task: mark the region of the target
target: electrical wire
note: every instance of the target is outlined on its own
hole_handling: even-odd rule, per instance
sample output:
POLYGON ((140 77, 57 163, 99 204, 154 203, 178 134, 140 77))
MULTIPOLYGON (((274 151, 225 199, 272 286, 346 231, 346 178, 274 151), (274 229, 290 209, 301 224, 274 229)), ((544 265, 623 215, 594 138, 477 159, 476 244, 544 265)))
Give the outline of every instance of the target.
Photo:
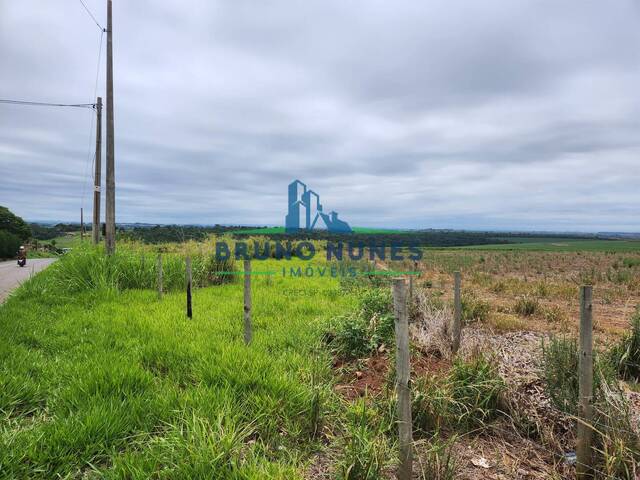
MULTIPOLYGON (((93 146, 93 139, 95 115, 92 111, 90 120, 89 143, 87 158, 82 186, 81 203, 81 208, 84 208, 84 204, 89 176, 95 181, 95 174, 94 170, 96 155, 93 146), (89 164, 91 165, 90 172, 87 169, 89 164), (93 150, 93 158, 91 155, 93 150)), ((97 94, 100 70, 101 62, 101 57, 104 33, 102 30, 99 43, 97 63, 93 97, 97 99, 97 94)))
POLYGON ((96 107, 94 103, 80 104, 69 104, 59 103, 39 102, 29 101, 10 99, 0 99, 0 103, 7 104, 21 105, 30 106, 38 106, 61 107, 67 107, 88 108, 92 109, 96 107))
POLYGON ((84 2, 83 0, 79 0, 85 10, 92 19, 97 26, 104 32, 105 30, 101 25, 96 19, 95 17, 84 2))

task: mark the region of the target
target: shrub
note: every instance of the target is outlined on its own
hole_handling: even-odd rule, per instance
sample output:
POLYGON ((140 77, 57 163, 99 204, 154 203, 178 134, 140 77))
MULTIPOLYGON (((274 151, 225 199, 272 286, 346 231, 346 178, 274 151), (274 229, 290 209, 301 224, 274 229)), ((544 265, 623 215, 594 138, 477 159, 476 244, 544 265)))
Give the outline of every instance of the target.
POLYGON ((624 258, 623 261, 623 265, 627 268, 632 268, 636 266, 640 266, 640 258, 633 258, 629 257, 631 258, 624 258))
MULTIPOLYGON (((108 289, 120 290, 154 288, 156 284, 157 270, 155 258, 129 249, 118 249, 115 254, 106 256, 100 248, 85 247, 76 249, 63 257, 51 267, 50 285, 59 292, 74 293, 91 290, 108 289)), ((233 260, 218 261, 213 257, 198 254, 192 256, 193 285, 204 286, 234 281, 234 275, 220 275, 220 271, 233 271, 235 267, 233 260)), ((163 255, 163 286, 166 291, 183 289, 185 280, 185 260, 181 255, 163 255)))
POLYGON ((596 468, 603 473, 606 478, 627 479, 631 480, 638 479, 640 455, 640 438, 633 420, 629 403, 626 396, 617 388, 611 386, 608 381, 601 384, 601 399, 595 404, 595 421, 596 447, 596 468))
POLYGON ((490 304, 487 302, 470 295, 464 295, 461 300, 462 309, 461 314, 462 320, 468 323, 474 321, 483 322, 487 320, 491 309, 490 304))
POLYGON ((553 323, 561 323, 565 321, 566 317, 564 312, 558 305, 552 305, 543 309, 543 315, 546 321, 553 323))
POLYGON ((575 338, 555 337, 550 338, 549 344, 542 343, 543 361, 543 375, 547 391, 553 404, 561 411, 571 414, 575 414, 577 409, 578 387, 578 346, 575 338))
POLYGON ((0 258, 13 258, 16 254, 21 244, 21 241, 19 237, 7 231, 0 230, 0 258))
POLYGON ((455 480, 457 473, 457 459, 453 453, 453 448, 456 438, 454 437, 448 440, 443 440, 440 436, 436 434, 426 442, 427 446, 426 450, 422 451, 418 459, 419 478, 425 480, 455 480))
POLYGON ((366 322, 356 315, 347 315, 333 318, 329 331, 325 333, 324 338, 325 342, 331 346, 334 353, 338 356, 346 359, 359 358, 368 354, 371 350, 370 334, 367 322, 366 322))
POLYGON ((379 316, 391 314, 393 309, 392 297, 390 289, 371 288, 364 291, 360 298, 360 307, 363 318, 369 319, 375 316, 379 316))
POLYGON ((340 455, 336 462, 338 478, 342 480, 375 480, 383 478, 384 460, 388 451, 384 430, 379 419, 375 419, 375 411, 367 408, 366 399, 360 399, 351 409, 348 413, 346 422, 344 426, 345 434, 342 442, 340 455))
POLYGON ((539 303, 537 299, 532 297, 526 296, 521 296, 516 302, 514 306, 514 311, 518 314, 524 316, 531 316, 535 314, 539 309, 539 303))
POLYGON ((501 332, 513 331, 518 330, 522 330, 526 328, 525 322, 521 319, 511 314, 497 312, 491 316, 489 321, 491 325, 496 331, 501 332))
POLYGON ((504 388, 504 383, 498 373, 494 362, 481 355, 469 361, 456 360, 449 374, 444 377, 429 376, 421 378, 416 382, 412 408, 416 426, 426 432, 437 432, 443 428, 459 427, 464 431, 481 427, 498 416, 498 399, 504 388))
POLYGON ((610 355, 619 376, 625 380, 640 381, 640 308, 630 321, 630 332, 625 335, 610 351, 610 355))
POLYGON ((495 418, 498 413, 498 399, 505 386, 498 373, 495 363, 485 356, 481 355, 468 362, 458 360, 454 363, 451 374, 452 397, 455 401, 455 416, 460 423, 469 427, 482 427, 486 422, 495 418))
POLYGON ((383 344, 392 342, 395 326, 390 291, 386 289, 371 288, 363 291, 360 297, 359 309, 357 313, 335 318, 330 323, 329 331, 325 333, 325 342, 331 345, 335 354, 345 359, 359 358, 365 356, 383 344))
MULTIPOLYGON (((548 344, 542 343, 543 359, 542 363, 543 374, 546 390, 554 406, 563 412, 576 416, 579 387, 578 371, 579 363, 579 352, 577 340, 573 338, 552 336, 548 344)), ((594 394, 596 402, 600 396, 599 387, 603 382, 611 380, 614 376, 611 363, 607 358, 601 359, 594 353, 594 394)))

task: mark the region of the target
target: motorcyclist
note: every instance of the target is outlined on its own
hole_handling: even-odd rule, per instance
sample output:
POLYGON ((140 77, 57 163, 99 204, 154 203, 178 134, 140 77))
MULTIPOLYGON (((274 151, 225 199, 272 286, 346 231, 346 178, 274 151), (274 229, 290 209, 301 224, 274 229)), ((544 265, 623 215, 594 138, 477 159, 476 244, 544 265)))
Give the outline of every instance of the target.
POLYGON ((17 254, 18 259, 18 263, 22 265, 26 264, 27 253, 25 248, 24 246, 20 246, 18 251, 17 254))

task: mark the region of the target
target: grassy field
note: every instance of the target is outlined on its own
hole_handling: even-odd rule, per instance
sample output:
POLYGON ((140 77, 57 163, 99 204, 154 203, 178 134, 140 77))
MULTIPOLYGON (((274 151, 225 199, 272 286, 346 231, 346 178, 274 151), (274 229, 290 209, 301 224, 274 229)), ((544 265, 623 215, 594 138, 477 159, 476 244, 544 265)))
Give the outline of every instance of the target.
MULTIPOLYGON (((328 352, 318 349, 319 330, 326 319, 354 308, 355 296, 340 294, 335 280, 254 277, 254 343, 247 348, 242 341, 242 282, 194 290, 194 319, 186 319, 183 292, 168 293, 161 301, 150 290, 89 290, 79 293, 52 290, 50 284, 57 274, 55 266, 26 285, 0 309, 0 477, 5 478, 228 478, 298 478, 315 446, 314 434, 337 404, 331 396, 328 352)), ((271 261, 259 268, 278 268, 271 261)))
POLYGON ((516 243, 487 245, 481 245, 465 247, 451 247, 453 248, 477 250, 497 250, 532 251, 563 252, 577 252, 581 251, 588 252, 640 252, 640 241, 626 240, 580 240, 568 238, 549 238, 545 239, 528 239, 516 243))
MULTIPOLYGON (((304 479, 379 480, 391 478, 398 454, 394 384, 394 321, 389 280, 385 275, 364 275, 343 279, 317 275, 327 265, 319 254, 312 262, 279 260, 253 261, 253 272, 276 272, 253 277, 254 341, 250 346, 243 345, 242 275, 221 275, 241 267, 212 261, 213 242, 153 245, 120 242, 116 256, 108 258, 88 246, 77 246, 47 270, 27 282, 0 309, 0 478, 227 479, 304 479), (193 319, 185 317, 184 255, 191 253, 194 274, 193 319), (154 290, 156 253, 163 252, 165 296, 160 300, 154 290), (282 276, 283 267, 313 267, 313 277, 282 276)), ((575 241, 577 250, 477 248, 427 249, 420 263, 376 261, 376 272, 416 270, 409 310, 411 317, 412 406, 417 478, 446 480, 494 478, 571 479, 575 468, 557 459, 575 448, 576 374, 579 285, 594 284, 594 332, 598 365, 598 389, 596 403, 600 452, 595 456, 601 478, 635 479, 640 454, 639 409, 634 402, 640 376, 640 314, 633 314, 640 303, 640 251, 611 251, 608 242, 575 241), (462 348, 456 355, 449 349, 454 271, 462 271, 462 348), (508 451, 527 452, 515 461, 508 451), (488 459, 490 467, 476 465, 480 457, 488 459)), ((364 270, 374 267, 369 261, 348 264, 364 270)))
MULTIPOLYGON (((286 234, 285 227, 268 227, 266 228, 262 228, 239 230, 231 232, 240 235, 261 235, 286 234)), ((360 227, 353 227, 352 229, 355 233, 364 234, 388 234, 411 233, 407 230, 387 229, 360 227)))

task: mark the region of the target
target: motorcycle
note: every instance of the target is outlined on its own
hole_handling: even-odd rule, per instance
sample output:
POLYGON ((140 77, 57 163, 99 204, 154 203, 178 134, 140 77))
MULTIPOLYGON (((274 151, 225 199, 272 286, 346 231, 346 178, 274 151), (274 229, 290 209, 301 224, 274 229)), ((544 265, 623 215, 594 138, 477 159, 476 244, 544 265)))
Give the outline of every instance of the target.
POLYGON ((18 266, 23 267, 26 265, 26 258, 20 258, 17 260, 18 266))

